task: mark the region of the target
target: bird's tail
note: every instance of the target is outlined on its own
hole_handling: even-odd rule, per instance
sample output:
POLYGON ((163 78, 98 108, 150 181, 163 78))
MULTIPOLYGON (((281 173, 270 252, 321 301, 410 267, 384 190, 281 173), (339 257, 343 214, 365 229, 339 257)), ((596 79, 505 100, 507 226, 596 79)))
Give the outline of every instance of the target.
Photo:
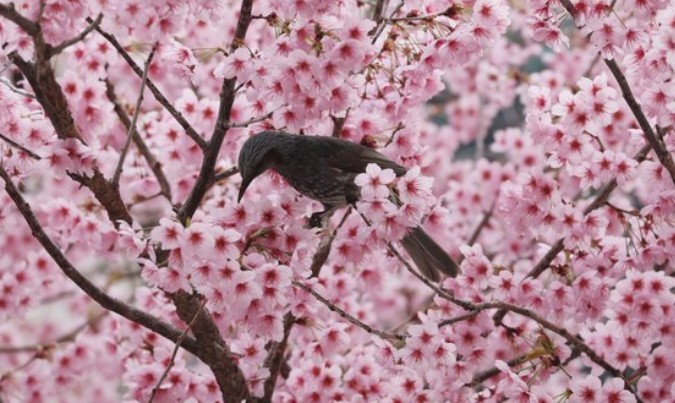
POLYGON ((440 280, 439 271, 451 277, 455 277, 459 271, 458 265, 454 261, 423 229, 418 226, 409 231, 402 239, 401 243, 408 253, 420 272, 432 281, 436 282, 440 280))

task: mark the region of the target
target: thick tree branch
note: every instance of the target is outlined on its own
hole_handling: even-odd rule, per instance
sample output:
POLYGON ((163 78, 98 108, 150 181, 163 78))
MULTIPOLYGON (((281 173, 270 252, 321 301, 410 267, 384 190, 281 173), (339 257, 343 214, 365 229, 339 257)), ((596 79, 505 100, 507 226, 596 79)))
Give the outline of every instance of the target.
MULTIPOLYGON (((201 353, 207 358, 203 360, 211 369, 218 383, 225 402, 240 402, 251 398, 244 376, 237 364, 229 355, 229 351, 216 325, 207 310, 201 307, 201 303, 198 296, 181 291, 170 296, 176 306, 178 315, 185 323, 189 323, 197 314, 197 319, 193 326, 193 332, 202 349, 201 353)), ((178 213, 178 218, 183 225, 187 225, 190 219, 198 207, 214 179, 214 169, 227 129, 226 123, 230 121, 230 115, 234 103, 236 78, 224 80, 220 96, 220 106, 215 129, 210 141, 196 140, 204 151, 204 157, 197 180, 189 196, 178 213)), ((243 43, 249 25, 251 21, 252 0, 243 0, 237 25, 231 47, 232 51, 243 43)), ((113 36, 97 30, 113 44, 129 63, 130 58, 113 36)), ((139 69, 134 63, 130 63, 137 73, 139 69)), ((149 81, 147 86, 152 89, 149 81)))
MULTIPOLYGON (((185 131, 185 132, 200 148, 205 149, 207 145, 207 141, 199 135, 196 131, 183 116, 162 93, 152 81, 148 79, 146 84, 148 88, 152 93, 155 98, 174 118, 185 131)), ((109 42, 137 75, 139 78, 143 76, 143 71, 136 63, 123 46, 117 40, 115 36, 104 31, 99 26, 95 26, 94 29, 109 42)), ((91 24, 94 21, 87 17, 87 21, 91 24)))
POLYGON ((15 51, 11 52, 8 56, 11 61, 17 66, 32 88, 36 98, 52 123, 57 134, 60 139, 74 138, 82 141, 81 137, 68 106, 68 102, 55 78, 54 72, 49 62, 45 57, 46 50, 45 45, 38 47, 39 42, 35 41, 37 61, 33 62, 25 60, 15 51))
POLYGON ((245 378, 221 336, 219 330, 208 311, 203 307, 202 302, 197 295, 187 293, 183 291, 169 295, 176 306, 176 312, 184 323, 192 323, 192 331, 197 343, 197 355, 204 363, 210 367, 220 388, 222 398, 225 403, 238 403, 251 398, 245 378))
POLYGON ((376 27, 372 29, 376 29, 379 24, 383 21, 384 17, 385 6, 386 0, 377 0, 376 4, 375 5, 371 19, 373 21, 376 23, 376 27))
MULTIPOLYGON (((0 177, 4 180, 6 191, 24 218, 31 230, 33 235, 57 264, 66 276, 90 297, 105 309, 116 313, 123 317, 144 327, 174 342, 180 339, 182 332, 157 318, 109 295, 90 281, 73 266, 60 249, 43 230, 30 206, 23 197, 4 168, 0 164, 0 177)), ((199 356, 199 347, 195 339, 187 336, 183 341, 182 346, 188 351, 199 356)))
MULTIPOLYGON (((214 131, 205 149, 205 153, 198 177, 192 190, 178 214, 180 221, 184 224, 191 218, 197 209, 210 186, 213 176, 214 168, 223 142, 228 129, 227 124, 230 120, 231 111, 235 100, 236 90, 235 92, 236 77, 225 79, 220 94, 220 103, 218 115, 214 131)), ((243 44, 245 36, 252 18, 251 13, 253 0, 243 0, 241 5, 240 14, 235 31, 235 34, 230 47, 230 53, 243 44)))
POLYGON ((270 374, 264 384, 264 395, 260 402, 271 402, 274 392, 277 380, 283 364, 283 361, 291 331, 297 319, 289 312, 284 317, 284 334, 281 342, 275 342, 271 343, 268 349, 268 355, 265 361, 265 367, 269 368, 270 374))
MULTIPOLYGON (((75 123, 64 94, 56 79, 48 58, 49 46, 45 44, 41 35, 35 35, 34 40, 36 58, 35 62, 26 61, 15 51, 9 54, 9 58, 19 69, 31 86, 38 101, 55 129, 57 136, 61 139, 74 139, 84 143, 78 128, 75 123)), ((92 176, 88 177, 72 173, 68 174, 74 179, 91 190, 95 197, 105 209, 111 221, 116 225, 119 219, 131 224, 132 220, 118 189, 113 187, 96 167, 93 170, 92 176)))
POLYGON ((13 2, 8 4, 0 4, 0 16, 1 16, 13 22, 29 35, 34 36, 38 35, 40 31, 39 25, 20 14, 15 8, 13 2))

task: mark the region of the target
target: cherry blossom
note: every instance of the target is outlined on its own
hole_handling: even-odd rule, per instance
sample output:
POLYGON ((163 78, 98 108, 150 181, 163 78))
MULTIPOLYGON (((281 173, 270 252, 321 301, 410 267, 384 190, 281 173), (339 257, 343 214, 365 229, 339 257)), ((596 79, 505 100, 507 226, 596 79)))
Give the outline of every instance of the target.
POLYGON ((458 1, 193 0, 180 2, 22 0, 1 3, 0 143, 0 401, 42 401, 386 401, 661 402, 675 399, 673 262, 675 258, 675 130, 675 7, 669 1, 458 1), (238 151, 245 140, 263 130, 281 130, 307 136, 333 136, 369 147, 407 170, 399 175, 374 163, 354 177, 360 199, 327 217, 322 228, 310 228, 307 221, 323 206, 301 195, 272 170, 258 178, 239 204, 238 151), (461 265, 460 275, 434 283, 420 279, 396 241, 419 225, 461 265))

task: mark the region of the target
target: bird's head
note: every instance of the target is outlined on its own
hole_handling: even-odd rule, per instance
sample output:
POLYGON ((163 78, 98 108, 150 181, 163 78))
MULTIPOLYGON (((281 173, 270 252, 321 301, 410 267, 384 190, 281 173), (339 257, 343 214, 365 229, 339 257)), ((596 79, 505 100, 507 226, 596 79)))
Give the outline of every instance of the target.
POLYGON ((277 150, 277 146, 281 135, 271 131, 265 131, 251 137, 246 140, 239 153, 238 160, 238 167, 242 180, 238 197, 238 202, 240 201, 246 190, 253 180, 268 169, 273 167, 279 160, 280 156, 277 150))

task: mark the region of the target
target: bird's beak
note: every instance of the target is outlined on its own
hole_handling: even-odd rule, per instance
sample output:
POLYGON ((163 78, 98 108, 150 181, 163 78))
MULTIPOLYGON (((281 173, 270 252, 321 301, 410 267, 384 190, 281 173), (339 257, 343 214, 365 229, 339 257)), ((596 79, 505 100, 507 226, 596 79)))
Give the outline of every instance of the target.
POLYGON ((242 181, 240 187, 238 198, 238 203, 240 202, 247 188, 250 184, 251 183, 251 179, 247 178, 242 178, 242 181))

